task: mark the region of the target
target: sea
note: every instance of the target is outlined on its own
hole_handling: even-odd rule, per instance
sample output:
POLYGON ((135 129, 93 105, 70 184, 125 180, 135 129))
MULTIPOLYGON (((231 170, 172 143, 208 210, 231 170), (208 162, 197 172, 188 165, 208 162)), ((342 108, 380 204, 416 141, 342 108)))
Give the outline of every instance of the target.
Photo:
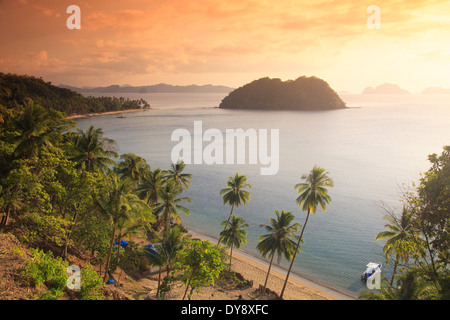
MULTIPOLYGON (((441 154, 443 146, 450 144, 450 95, 409 94, 405 95, 382 95, 342 94, 342 98, 350 108, 330 111, 268 111, 224 110, 217 107, 227 93, 157 93, 135 94, 109 94, 138 100, 143 97, 151 106, 152 110, 121 114, 125 117, 120 119, 117 114, 97 116, 76 120, 79 128, 86 129, 91 125, 102 128, 105 136, 116 141, 118 153, 134 153, 146 159, 152 168, 168 169, 171 162, 171 153, 179 141, 172 141, 172 133, 179 128, 189 132, 193 141, 203 134, 194 131, 194 123, 201 121, 203 132, 209 129, 216 129, 225 134, 227 129, 279 131, 279 171, 272 175, 261 175, 261 163, 250 163, 249 159, 242 164, 233 163, 215 164, 188 164, 185 171, 192 174, 191 186, 183 194, 194 201, 184 205, 192 212, 188 216, 181 213, 182 223, 191 230, 216 239, 224 227, 220 223, 228 218, 231 206, 224 204, 220 193, 229 178, 237 173, 247 175, 248 184, 252 184, 250 201, 234 210, 235 214, 242 217, 248 224, 247 244, 240 249, 257 258, 262 258, 256 247, 260 236, 266 234, 262 224, 268 224, 271 217, 275 217, 275 210, 291 211, 302 226, 307 216, 295 202, 298 194, 294 187, 316 165, 327 170, 335 185, 328 190, 332 200, 324 213, 320 208, 309 218, 303 238, 302 250, 295 259, 292 273, 356 298, 366 288, 359 278, 369 262, 383 263, 382 273, 389 278, 392 272, 392 263, 387 265, 383 252, 383 242, 375 240, 377 233, 384 231, 384 217, 388 211, 400 213, 402 193, 419 181, 421 174, 429 169, 428 155, 434 153, 441 154)), ((287 269, 290 263, 282 259, 278 267, 287 269)), ((192 144, 193 152, 200 146, 192 144)), ((203 143, 199 148, 205 148, 208 142, 203 143)), ((103 93, 92 96, 108 96, 103 93)))

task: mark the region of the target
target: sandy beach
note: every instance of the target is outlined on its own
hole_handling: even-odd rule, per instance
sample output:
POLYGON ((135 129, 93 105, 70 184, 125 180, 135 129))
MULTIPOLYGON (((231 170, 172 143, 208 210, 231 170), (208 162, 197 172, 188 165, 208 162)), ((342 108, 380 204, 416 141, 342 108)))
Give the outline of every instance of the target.
POLYGON ((116 111, 105 112, 101 113, 97 113, 81 114, 71 115, 67 117, 69 119, 84 118, 88 117, 105 115, 116 114, 128 113, 133 112, 145 111, 152 110, 148 108, 144 109, 140 108, 141 109, 132 109, 116 111))
MULTIPOLYGON (((291 272, 288 284, 285 291, 283 299, 288 300, 354 300, 355 298, 350 296, 296 275, 291 272)), ((253 281, 253 289, 258 288, 260 284, 263 285, 266 277, 269 264, 263 260, 246 253, 241 250, 234 250, 232 260, 232 268, 243 276, 247 280, 253 281)), ((278 294, 281 292, 286 276, 286 271, 272 264, 271 273, 268 282, 267 287, 278 294)), ((217 243, 217 240, 193 231, 189 230, 193 237, 217 243)), ((203 299, 196 295, 195 299, 203 299)))

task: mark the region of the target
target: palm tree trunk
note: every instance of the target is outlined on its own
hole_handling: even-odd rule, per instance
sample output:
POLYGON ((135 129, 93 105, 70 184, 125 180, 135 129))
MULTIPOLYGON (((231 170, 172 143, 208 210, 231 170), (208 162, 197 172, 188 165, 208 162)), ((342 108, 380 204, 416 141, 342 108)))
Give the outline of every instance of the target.
POLYGON ((230 255, 230 265, 229 270, 231 273, 231 267, 232 259, 233 245, 232 243, 230 250, 231 248, 230 255))
POLYGON ((300 245, 305 228, 310 214, 310 208, 308 208, 308 211, 307 216, 300 235, 295 251, 290 264, 284 284, 280 295, 280 299, 282 299, 288 280, 296 255, 300 245))
POLYGON ((106 263, 105 267, 105 271, 104 280, 106 282, 108 274, 109 267, 112 250, 114 240, 115 236, 115 227, 113 227, 113 231, 110 243, 110 246, 106 263))
POLYGON ((264 285, 263 291, 265 292, 266 290, 266 288, 268 280, 270 273, 271 267, 273 262, 274 254, 275 256, 275 251, 272 252, 272 253, 270 262, 267 274, 264 285))
MULTIPOLYGON (((229 222, 231 218, 233 211, 234 207, 234 203, 231 208, 231 209, 227 222, 229 222)), ((222 241, 221 240, 219 235, 219 239, 217 244, 218 244, 222 241)), ((226 229, 226 226, 225 226, 222 232, 226 229)))
POLYGON ((159 270, 158 284, 156 296, 159 300, 159 292, 160 288, 161 276, 162 268, 160 265, 159 270))
POLYGON ((396 271, 398 264, 398 263, 399 262, 395 261, 393 273, 390 281, 390 286, 392 287, 393 282, 396 271))
POLYGON ((119 229, 119 236, 117 242, 118 242, 117 247, 117 266, 119 266, 120 259, 120 255, 121 241, 121 232, 119 229))

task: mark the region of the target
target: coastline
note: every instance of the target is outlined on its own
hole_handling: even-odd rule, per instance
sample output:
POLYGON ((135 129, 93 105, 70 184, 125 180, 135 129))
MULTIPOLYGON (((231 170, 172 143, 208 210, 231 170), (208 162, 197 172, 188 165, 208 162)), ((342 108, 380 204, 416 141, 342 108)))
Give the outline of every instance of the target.
MULTIPOLYGON (((355 300, 356 298, 349 295, 317 283, 305 278, 291 272, 288 284, 285 291, 283 299, 288 300, 355 300)), ((258 288, 260 284, 263 285, 267 274, 269 263, 260 258, 254 256, 241 250, 233 250, 232 265, 234 270, 242 275, 245 279, 253 281, 253 287, 258 288)), ((286 277, 286 270, 283 269, 273 264, 271 270, 267 285, 267 288, 279 294, 280 293, 286 277)), ((210 237, 189 229, 188 232, 195 238, 211 241, 213 243, 217 243, 217 239, 210 237)))
POLYGON ((98 113, 78 114, 67 116, 67 119, 88 118, 86 117, 98 116, 116 114, 126 113, 135 112, 152 110, 149 108, 140 108, 138 109, 129 109, 125 110, 113 111, 98 113))
MULTIPOLYGON (((291 272, 288 284, 285 291, 283 299, 286 300, 355 300, 358 298, 336 290, 303 277, 295 273, 291 272)), ((253 288, 258 288, 260 284, 264 284, 269 264, 268 262, 254 255, 240 249, 233 251, 232 265, 234 270, 239 273, 247 280, 253 281, 253 288)), ((272 264, 270 276, 267 284, 267 288, 279 294, 285 281, 287 271, 279 266, 272 264)), ((151 110, 151 108, 146 109, 134 109, 115 111, 100 113, 93 113, 81 115, 73 115, 66 117, 69 119, 84 118, 94 116, 98 116, 134 112, 151 110)), ((187 231, 194 237, 203 240, 207 240, 217 244, 218 240, 190 229, 187 231)))

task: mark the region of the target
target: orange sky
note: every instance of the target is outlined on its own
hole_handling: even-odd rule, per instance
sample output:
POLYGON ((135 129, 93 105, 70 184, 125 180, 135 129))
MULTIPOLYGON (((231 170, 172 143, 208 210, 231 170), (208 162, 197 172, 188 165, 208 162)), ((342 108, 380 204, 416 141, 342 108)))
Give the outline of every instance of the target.
POLYGON ((368 86, 376 86, 386 82, 395 83, 412 92, 419 92, 427 86, 450 87, 450 1, 409 1, 391 0, 387 1, 279 0, 192 0, 131 0, 127 1, 105 0, 85 1, 69 0, 0 0, 0 71, 39 76, 55 84, 63 83, 78 86, 104 86, 114 84, 146 85, 164 82, 177 85, 198 84, 213 84, 237 87, 255 79, 267 76, 284 80, 313 75, 324 79, 337 91, 345 90, 358 93, 368 86), (70 30, 66 27, 67 7, 76 3, 81 9, 81 30, 70 30), (378 5, 381 10, 381 29, 370 30, 366 25, 368 5, 378 5))

